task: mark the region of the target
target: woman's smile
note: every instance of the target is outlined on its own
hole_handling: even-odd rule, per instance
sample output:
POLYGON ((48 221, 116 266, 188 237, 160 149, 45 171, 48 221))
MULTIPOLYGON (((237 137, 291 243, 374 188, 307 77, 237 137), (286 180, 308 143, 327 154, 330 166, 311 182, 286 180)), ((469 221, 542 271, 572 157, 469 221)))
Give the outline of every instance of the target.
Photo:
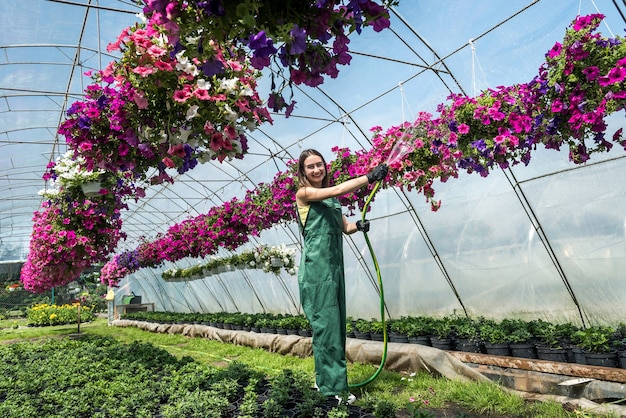
POLYGON ((322 160, 322 158, 316 155, 312 155, 305 159, 304 164, 305 174, 312 186, 317 187, 321 187, 323 181, 326 175, 326 169, 322 160))

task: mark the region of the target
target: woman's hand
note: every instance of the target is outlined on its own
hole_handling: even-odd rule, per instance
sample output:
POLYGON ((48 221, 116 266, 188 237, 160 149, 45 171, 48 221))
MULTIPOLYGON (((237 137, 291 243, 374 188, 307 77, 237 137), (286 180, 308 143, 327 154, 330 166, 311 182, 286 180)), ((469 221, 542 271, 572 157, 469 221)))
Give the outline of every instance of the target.
POLYGON ((382 163, 369 173, 367 174, 368 182, 370 183, 377 182, 382 180, 387 176, 388 172, 388 168, 387 164, 383 163, 382 163))
POLYGON ((357 230, 362 232, 366 233, 369 231, 370 227, 370 222, 367 220, 359 220, 356 222, 356 226, 357 230))

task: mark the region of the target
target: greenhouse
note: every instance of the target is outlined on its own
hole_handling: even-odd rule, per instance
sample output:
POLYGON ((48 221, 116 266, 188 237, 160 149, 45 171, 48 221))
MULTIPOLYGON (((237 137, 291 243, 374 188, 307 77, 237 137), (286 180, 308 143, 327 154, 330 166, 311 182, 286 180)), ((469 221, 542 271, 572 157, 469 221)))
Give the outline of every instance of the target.
MULTIPOLYGON (((98 310, 108 327, 198 337, 304 358, 313 357, 316 331, 301 299, 307 255, 299 188, 303 151, 319 151, 332 188, 363 180, 337 198, 348 226, 337 247, 343 259, 347 340, 343 338, 348 363, 407 373, 427 370, 451 379, 498 381, 519 392, 564 396, 582 409, 589 398, 598 415, 626 415, 626 210, 626 138, 623 131, 626 102, 626 2, 617 0, 414 1, 404 0, 206 0, 2 0, 0 20, 0 320, 28 319, 28 326, 54 325, 48 306, 79 305, 78 326, 98 310), (569 332, 562 359, 543 359, 532 335, 544 343, 557 332, 569 332), (408 342, 426 317, 432 341, 422 344, 408 342), (532 356, 515 356, 509 343, 533 341, 532 356), (381 327, 382 340, 356 336, 361 328, 381 327), (611 358, 595 364, 584 355, 610 351, 611 358), (282 335, 275 328, 309 330, 314 334, 282 335), (494 354, 486 349, 487 344, 507 343, 506 351, 494 354), (458 339, 452 346, 436 347, 439 339, 458 339), (522 323, 529 338, 512 338, 522 323), (262 321, 274 323, 273 331, 261 332, 262 321), (380 179, 373 174, 384 165, 380 179)), ((396 416, 429 416, 404 410, 396 416)), ((176 411, 163 408, 160 416, 176 416, 176 411)), ((249 416, 231 411, 217 416, 249 416)), ((361 391, 356 402, 367 409, 361 391)))

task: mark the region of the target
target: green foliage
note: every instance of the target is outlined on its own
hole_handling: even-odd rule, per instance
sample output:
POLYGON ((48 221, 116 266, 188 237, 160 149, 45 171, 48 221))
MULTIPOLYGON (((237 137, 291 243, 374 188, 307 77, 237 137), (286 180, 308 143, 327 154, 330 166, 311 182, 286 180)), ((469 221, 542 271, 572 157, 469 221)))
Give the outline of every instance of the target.
POLYGON ((479 322, 467 317, 452 318, 452 328, 457 337, 470 340, 478 340, 479 336, 479 322))
MULTIPOLYGON (((462 405, 471 405, 471 410, 481 414, 488 414, 492 416, 503 416, 507 415, 520 416, 519 412, 523 410, 525 402, 520 396, 513 396, 500 387, 489 382, 473 382, 463 388, 457 387, 452 387, 449 395, 458 403, 462 405)), ((526 416, 550 416, 532 413, 526 416)))
POLYGON ((371 331, 371 322, 367 320, 363 319, 357 319, 355 323, 355 329, 360 332, 363 333, 367 333, 371 331))
POLYGON ((408 328, 407 336, 411 337, 428 336, 432 335, 434 323, 437 321, 434 318, 422 316, 418 316, 404 319, 409 323, 408 328))
POLYGON ((446 339, 451 337, 453 330, 453 323, 451 317, 445 317, 434 321, 432 325, 432 332, 435 337, 442 339, 446 339))
POLYGON ((345 404, 341 404, 337 406, 328 411, 327 416, 329 418, 348 418, 349 416, 349 412, 347 407, 345 404))
POLYGON ((552 348, 562 348, 565 341, 569 341, 573 339, 574 335, 578 328, 572 324, 555 324, 540 320, 535 320, 528 323, 528 328, 532 335, 538 337, 543 345, 552 348))
POLYGON ((396 416, 396 411, 397 409, 394 403, 388 400, 382 399, 377 402, 374 409, 374 413, 375 417, 380 418, 391 418, 396 416))
POLYGON ((611 351, 611 343, 615 334, 615 330, 613 328, 605 326, 593 326, 588 328, 576 331, 573 335, 573 339, 574 343, 584 350, 591 353, 605 353, 611 351))
POLYGON ((244 389, 244 394, 242 402, 239 408, 240 418, 252 418, 256 417, 259 411, 258 396, 256 390, 260 380, 257 378, 251 378, 248 383, 244 389))
POLYGON ((435 418, 435 416, 432 412, 428 410, 423 408, 423 404, 422 403, 411 398, 411 399, 406 405, 406 409, 409 417, 414 418, 435 418))
POLYGON ((40 304, 27 309, 27 316, 28 324, 32 326, 46 326, 67 324, 78 323, 79 311, 80 307, 80 322, 88 322, 94 320, 95 315, 92 309, 87 306, 80 306, 77 304, 59 306, 47 304, 40 304))
POLYGON ((370 332, 378 334, 383 334, 383 333, 385 329, 385 325, 382 320, 371 319, 370 324, 370 332))
MULTIPOLYGON (((2 331, 3 339, 29 338, 28 343, 0 345, 0 375, 8 377, 0 380, 0 397, 6 396, 0 404, 0 416, 10 418, 40 418, 50 412, 47 416, 148 417, 163 415, 164 405, 175 405, 176 386, 183 381, 189 387, 199 383, 199 389, 209 394, 213 382, 223 379, 236 379, 240 384, 242 394, 247 386, 260 389, 268 386, 267 378, 291 369, 292 393, 302 393, 304 403, 309 396, 321 400, 319 392, 310 390, 314 370, 313 357, 301 358, 273 353, 251 347, 237 346, 203 338, 194 338, 180 334, 156 333, 132 327, 110 327, 103 318, 82 327, 83 337, 78 340, 57 337, 75 335, 75 326, 24 328, 2 331), (44 341, 32 343, 33 337, 56 336, 48 350, 34 349, 44 341), (228 363, 226 368, 212 366, 217 360, 238 358, 228 363), (44 414, 41 409, 42 404, 49 404, 44 414)), ((547 401, 529 403, 491 383, 454 381, 422 371, 410 376, 383 370, 376 380, 360 391, 356 405, 365 407, 370 396, 374 399, 367 410, 373 413, 373 406, 380 399, 391 401, 399 408, 406 408, 406 399, 414 397, 422 412, 437 411, 451 403, 466 409, 470 416, 483 410, 493 411, 490 416, 570 418, 581 417, 581 411, 566 412, 560 403, 547 401)), ((372 365, 348 364, 348 375, 352 381, 363 381, 373 373, 372 365)), ((308 417, 343 416, 340 408, 329 412, 326 404, 323 410, 318 405, 308 417)), ((258 401, 256 418, 263 417, 262 401, 258 401)), ((238 416, 244 412, 240 409, 229 415, 238 416)))
POLYGON ((484 342, 495 344, 500 344, 508 342, 508 336, 507 331, 501 324, 490 320, 486 320, 481 323, 479 327, 480 335, 484 342))
POLYGON ((213 418, 220 418, 230 404, 228 400, 215 394, 204 392, 200 390, 194 390, 190 392, 184 393, 179 397, 174 399, 173 402, 167 405, 163 409, 163 414, 164 418, 194 417, 213 418))
POLYGON ((283 408, 276 400, 272 398, 268 398, 263 402, 262 406, 263 412, 263 416, 267 418, 279 418, 282 414, 283 408))
POLYGON ((529 342, 531 340, 532 336, 530 329, 529 323, 525 321, 513 319, 503 319, 500 324, 505 331, 507 335, 507 342, 516 344, 529 342))

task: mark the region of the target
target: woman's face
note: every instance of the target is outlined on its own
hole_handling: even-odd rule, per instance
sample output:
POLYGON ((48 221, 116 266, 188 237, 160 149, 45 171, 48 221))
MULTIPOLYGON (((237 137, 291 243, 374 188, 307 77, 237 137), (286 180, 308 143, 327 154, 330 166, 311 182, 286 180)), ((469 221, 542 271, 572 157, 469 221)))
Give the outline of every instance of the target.
POLYGON ((316 155, 311 155, 304 160, 304 172, 305 176, 311 185, 315 187, 322 187, 322 183, 326 175, 326 168, 321 157, 316 155))

